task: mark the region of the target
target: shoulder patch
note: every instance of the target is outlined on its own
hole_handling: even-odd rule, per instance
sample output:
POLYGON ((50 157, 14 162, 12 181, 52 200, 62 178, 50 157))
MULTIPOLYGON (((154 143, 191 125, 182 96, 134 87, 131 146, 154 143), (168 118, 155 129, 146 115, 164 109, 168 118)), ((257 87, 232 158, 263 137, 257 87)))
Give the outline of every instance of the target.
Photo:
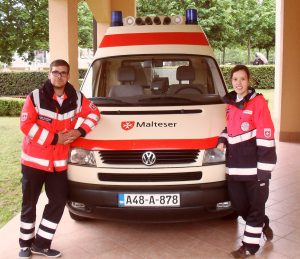
POLYGON ((272 132, 271 128, 264 128, 264 136, 267 138, 271 138, 272 134, 272 132))
POLYGON ((27 112, 23 112, 21 115, 21 121, 24 122, 28 119, 28 113, 27 112))
POLYGON ((89 105, 89 106, 92 110, 96 110, 98 108, 96 106, 92 101, 89 105))

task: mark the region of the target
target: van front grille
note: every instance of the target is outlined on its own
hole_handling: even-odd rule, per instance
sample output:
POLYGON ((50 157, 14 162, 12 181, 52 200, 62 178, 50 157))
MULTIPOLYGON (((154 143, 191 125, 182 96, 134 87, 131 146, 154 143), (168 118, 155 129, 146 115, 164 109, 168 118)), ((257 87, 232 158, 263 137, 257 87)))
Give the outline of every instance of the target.
POLYGON ((165 182, 186 181, 197 181, 201 180, 202 176, 202 172, 183 172, 179 173, 155 173, 151 174, 125 173, 120 174, 110 173, 98 173, 98 179, 102 181, 119 182, 165 182))
MULTIPOLYGON (((200 152, 199 150, 153 150, 150 152, 154 153, 156 159, 155 161, 155 165, 164 164, 179 164, 194 163, 197 159, 200 152)), ((120 164, 143 165, 143 160, 142 158, 145 153, 150 151, 143 150, 123 151, 111 151, 103 150, 99 152, 100 158, 104 164, 116 164, 116 165, 120 164)))

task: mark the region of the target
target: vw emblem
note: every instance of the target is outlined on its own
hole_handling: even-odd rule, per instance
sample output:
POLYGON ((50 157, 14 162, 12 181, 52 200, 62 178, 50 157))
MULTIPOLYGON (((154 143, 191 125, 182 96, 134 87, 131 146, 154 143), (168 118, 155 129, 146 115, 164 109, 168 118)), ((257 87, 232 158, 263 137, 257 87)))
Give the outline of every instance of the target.
POLYGON ((142 156, 142 161, 145 165, 149 166, 153 166, 151 165, 155 164, 156 160, 156 157, 154 153, 150 151, 146 151, 148 152, 144 152, 142 156))

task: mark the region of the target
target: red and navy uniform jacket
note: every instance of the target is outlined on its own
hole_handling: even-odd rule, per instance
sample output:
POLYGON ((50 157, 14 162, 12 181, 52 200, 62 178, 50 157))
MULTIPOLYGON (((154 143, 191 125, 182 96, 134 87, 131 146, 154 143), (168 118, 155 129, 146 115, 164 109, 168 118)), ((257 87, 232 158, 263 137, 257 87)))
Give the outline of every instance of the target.
POLYGON ((82 137, 92 130, 97 124, 100 118, 100 113, 97 107, 80 92, 75 90, 73 86, 68 83, 65 87, 65 98, 61 106, 56 100, 53 87, 49 79, 47 80, 41 89, 37 89, 30 93, 27 97, 23 107, 20 119, 20 123, 21 129, 25 136, 23 140, 22 147, 21 163, 26 166, 50 172, 57 172, 67 170, 67 163, 70 144, 57 144, 58 138, 58 133, 67 130, 74 129, 78 118, 83 118, 84 120, 78 129, 81 133, 82 137))
POLYGON ((268 107, 267 102, 261 94, 257 94, 254 89, 250 88, 248 95, 243 98, 240 102, 236 102, 236 92, 231 92, 224 96, 224 102, 227 103, 226 110, 226 127, 219 137, 218 143, 225 143, 226 147, 226 169, 229 179, 236 180, 260 180, 264 181, 271 178, 271 171, 274 169, 277 159, 275 147, 274 132, 274 127, 268 107))

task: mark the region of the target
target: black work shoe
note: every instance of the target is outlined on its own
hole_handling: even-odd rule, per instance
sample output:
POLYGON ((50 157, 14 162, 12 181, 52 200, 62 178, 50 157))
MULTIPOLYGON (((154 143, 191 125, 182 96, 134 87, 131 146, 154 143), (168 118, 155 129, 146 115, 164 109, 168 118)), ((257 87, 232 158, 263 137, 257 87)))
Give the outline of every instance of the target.
POLYGON ((267 241, 271 241, 273 238, 273 231, 270 227, 269 225, 265 225, 263 228, 263 232, 264 236, 265 237, 267 241))
POLYGON ((245 258, 251 255, 252 255, 246 248, 243 244, 240 248, 232 252, 231 251, 231 255, 235 258, 245 258))
POLYGON ((58 251, 53 249, 43 249, 39 248, 34 245, 32 245, 31 250, 32 253, 35 254, 43 255, 50 258, 56 258, 61 256, 61 252, 58 251))
POLYGON ((30 248, 26 247, 28 248, 21 248, 19 254, 19 258, 31 258, 31 252, 30 248))

